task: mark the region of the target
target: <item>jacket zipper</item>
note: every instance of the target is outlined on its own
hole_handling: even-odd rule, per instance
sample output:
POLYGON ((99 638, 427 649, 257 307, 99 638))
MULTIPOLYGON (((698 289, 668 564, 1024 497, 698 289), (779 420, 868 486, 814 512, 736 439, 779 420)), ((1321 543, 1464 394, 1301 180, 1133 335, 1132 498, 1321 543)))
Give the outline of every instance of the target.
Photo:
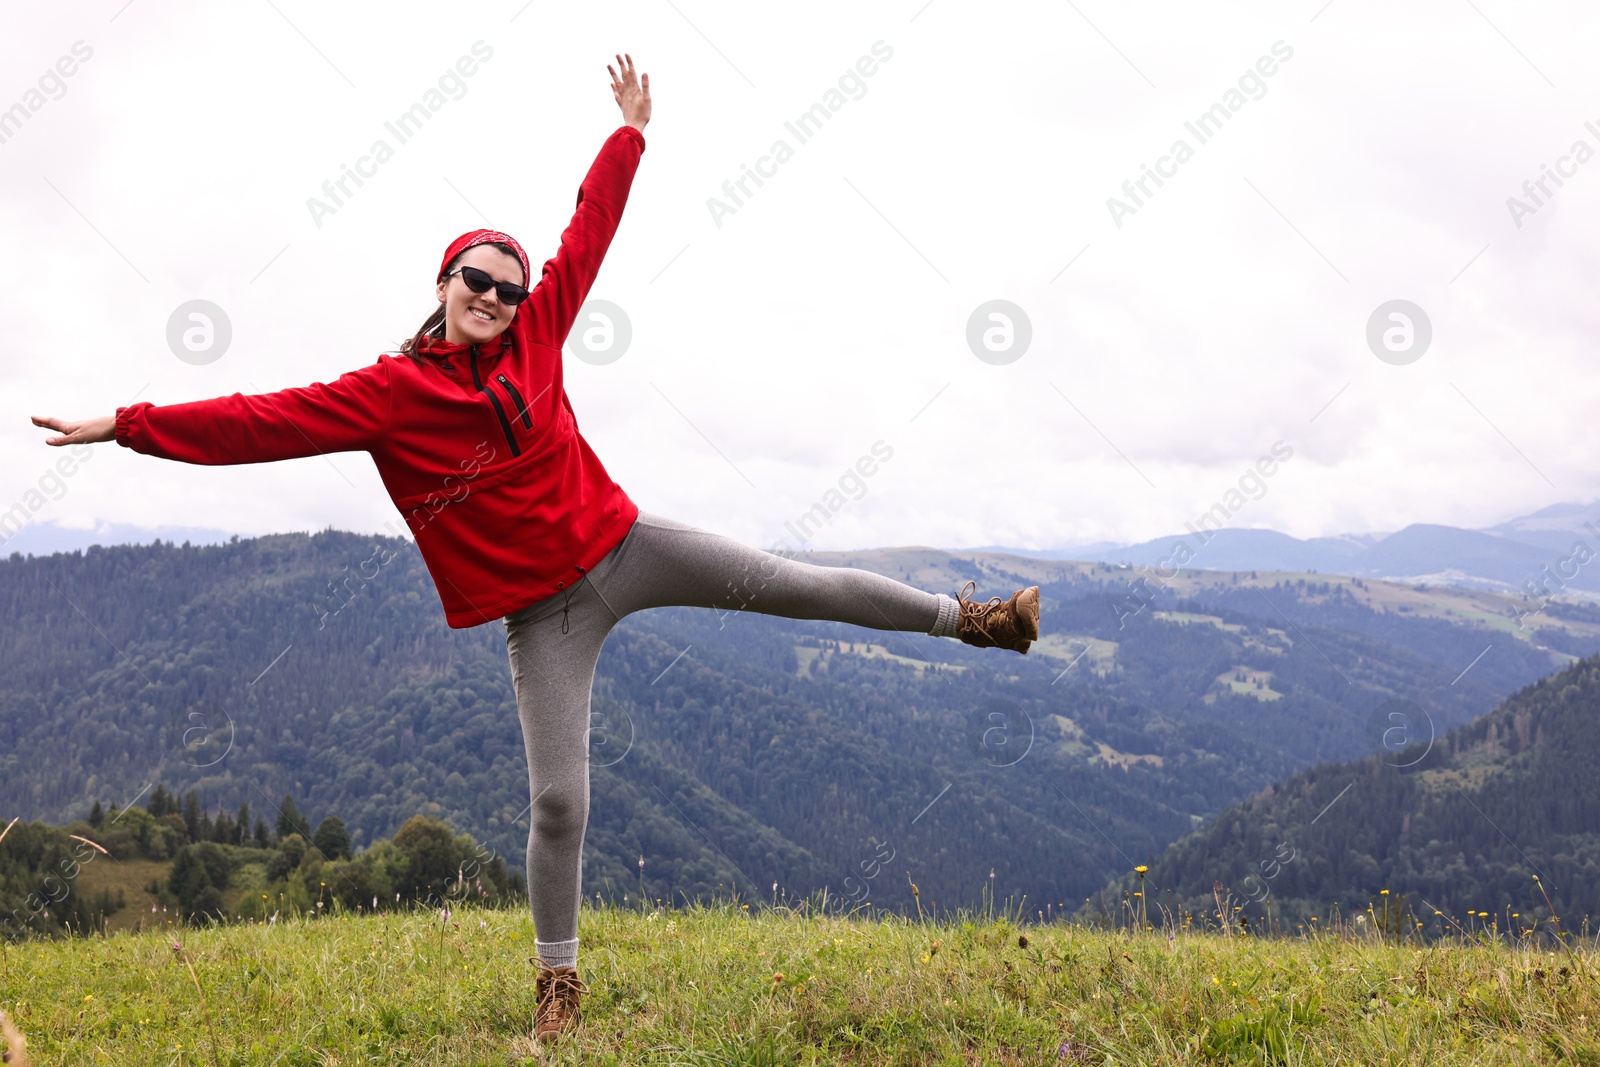
POLYGON ((470 350, 471 359, 470 364, 475 387, 489 399, 512 453, 513 457, 520 456, 520 448, 517 443, 510 423, 505 413, 504 408, 496 394, 484 385, 478 369, 478 353, 477 346, 475 343, 470 350))
POLYGON ((505 375, 499 374, 496 378, 507 391, 516 406, 518 414, 525 429, 532 429, 532 421, 526 405, 520 393, 505 375))

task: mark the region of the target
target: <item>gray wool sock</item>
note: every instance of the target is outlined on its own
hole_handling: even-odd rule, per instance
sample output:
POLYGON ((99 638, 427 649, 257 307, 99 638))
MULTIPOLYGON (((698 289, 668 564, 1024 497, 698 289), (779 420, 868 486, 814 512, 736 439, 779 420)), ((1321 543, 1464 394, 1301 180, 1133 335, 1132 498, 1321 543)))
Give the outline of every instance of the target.
POLYGON ((536 938, 535 943, 537 955, 550 967, 575 967, 578 953, 579 939, 575 938, 566 941, 550 942, 541 941, 536 938))
POLYGON ((960 614, 958 602, 953 598, 941 593, 936 595, 939 599, 938 616, 933 628, 928 632, 930 636, 956 638, 958 633, 958 622, 960 614))

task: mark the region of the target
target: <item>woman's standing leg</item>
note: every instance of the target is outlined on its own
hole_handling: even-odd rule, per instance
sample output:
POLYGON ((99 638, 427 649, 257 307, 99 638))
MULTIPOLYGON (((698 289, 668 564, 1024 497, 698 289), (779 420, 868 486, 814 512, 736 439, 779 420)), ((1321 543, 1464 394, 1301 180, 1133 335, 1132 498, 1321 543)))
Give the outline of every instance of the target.
MULTIPOLYGON (((591 689, 600 650, 616 619, 588 580, 581 580, 576 586, 506 616, 506 640, 528 763, 531 805, 526 871, 539 956, 552 967, 575 966, 583 842, 589 805, 588 739, 591 689)), ((615 549, 593 569, 591 577, 606 574, 616 555, 615 549)))

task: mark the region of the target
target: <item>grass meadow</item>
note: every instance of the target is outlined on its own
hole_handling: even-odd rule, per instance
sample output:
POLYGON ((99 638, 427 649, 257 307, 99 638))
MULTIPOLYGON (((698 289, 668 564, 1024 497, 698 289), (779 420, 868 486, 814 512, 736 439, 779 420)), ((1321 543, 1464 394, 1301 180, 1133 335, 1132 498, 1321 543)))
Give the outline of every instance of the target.
POLYGON ((604 907, 583 910, 581 971, 590 988, 580 1031, 543 1049, 529 1039, 533 1007, 533 926, 526 911, 455 909, 446 921, 435 911, 322 917, 8 944, 0 962, 0 1003, 25 1035, 32 1064, 239 1065, 697 1064, 1407 1064, 1450 1065, 1571 1064, 1600 1067, 1600 974, 1594 948, 1466 935, 1429 944, 1384 942, 1343 929, 1304 936, 1262 937, 1185 929, 1111 930, 968 915, 931 919, 833 915, 725 903, 643 912, 604 907))

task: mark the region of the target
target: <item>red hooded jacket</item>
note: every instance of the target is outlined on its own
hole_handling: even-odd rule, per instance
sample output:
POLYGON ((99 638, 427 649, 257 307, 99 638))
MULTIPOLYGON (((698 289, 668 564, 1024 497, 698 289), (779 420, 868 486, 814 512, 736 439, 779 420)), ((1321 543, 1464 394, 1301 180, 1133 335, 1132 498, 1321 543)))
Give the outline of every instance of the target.
POLYGON ((640 509, 610 477, 580 432, 563 384, 562 347, 614 237, 645 142, 640 132, 625 125, 609 136, 580 186, 576 211, 531 295, 518 306, 509 329, 493 342, 474 346, 435 340, 422 346, 421 362, 387 354, 326 384, 162 406, 142 402, 116 409, 116 441, 138 452, 199 465, 255 463, 344 451, 368 451, 392 500, 404 517, 432 576, 451 628, 478 626, 572 586, 626 535, 640 509))

